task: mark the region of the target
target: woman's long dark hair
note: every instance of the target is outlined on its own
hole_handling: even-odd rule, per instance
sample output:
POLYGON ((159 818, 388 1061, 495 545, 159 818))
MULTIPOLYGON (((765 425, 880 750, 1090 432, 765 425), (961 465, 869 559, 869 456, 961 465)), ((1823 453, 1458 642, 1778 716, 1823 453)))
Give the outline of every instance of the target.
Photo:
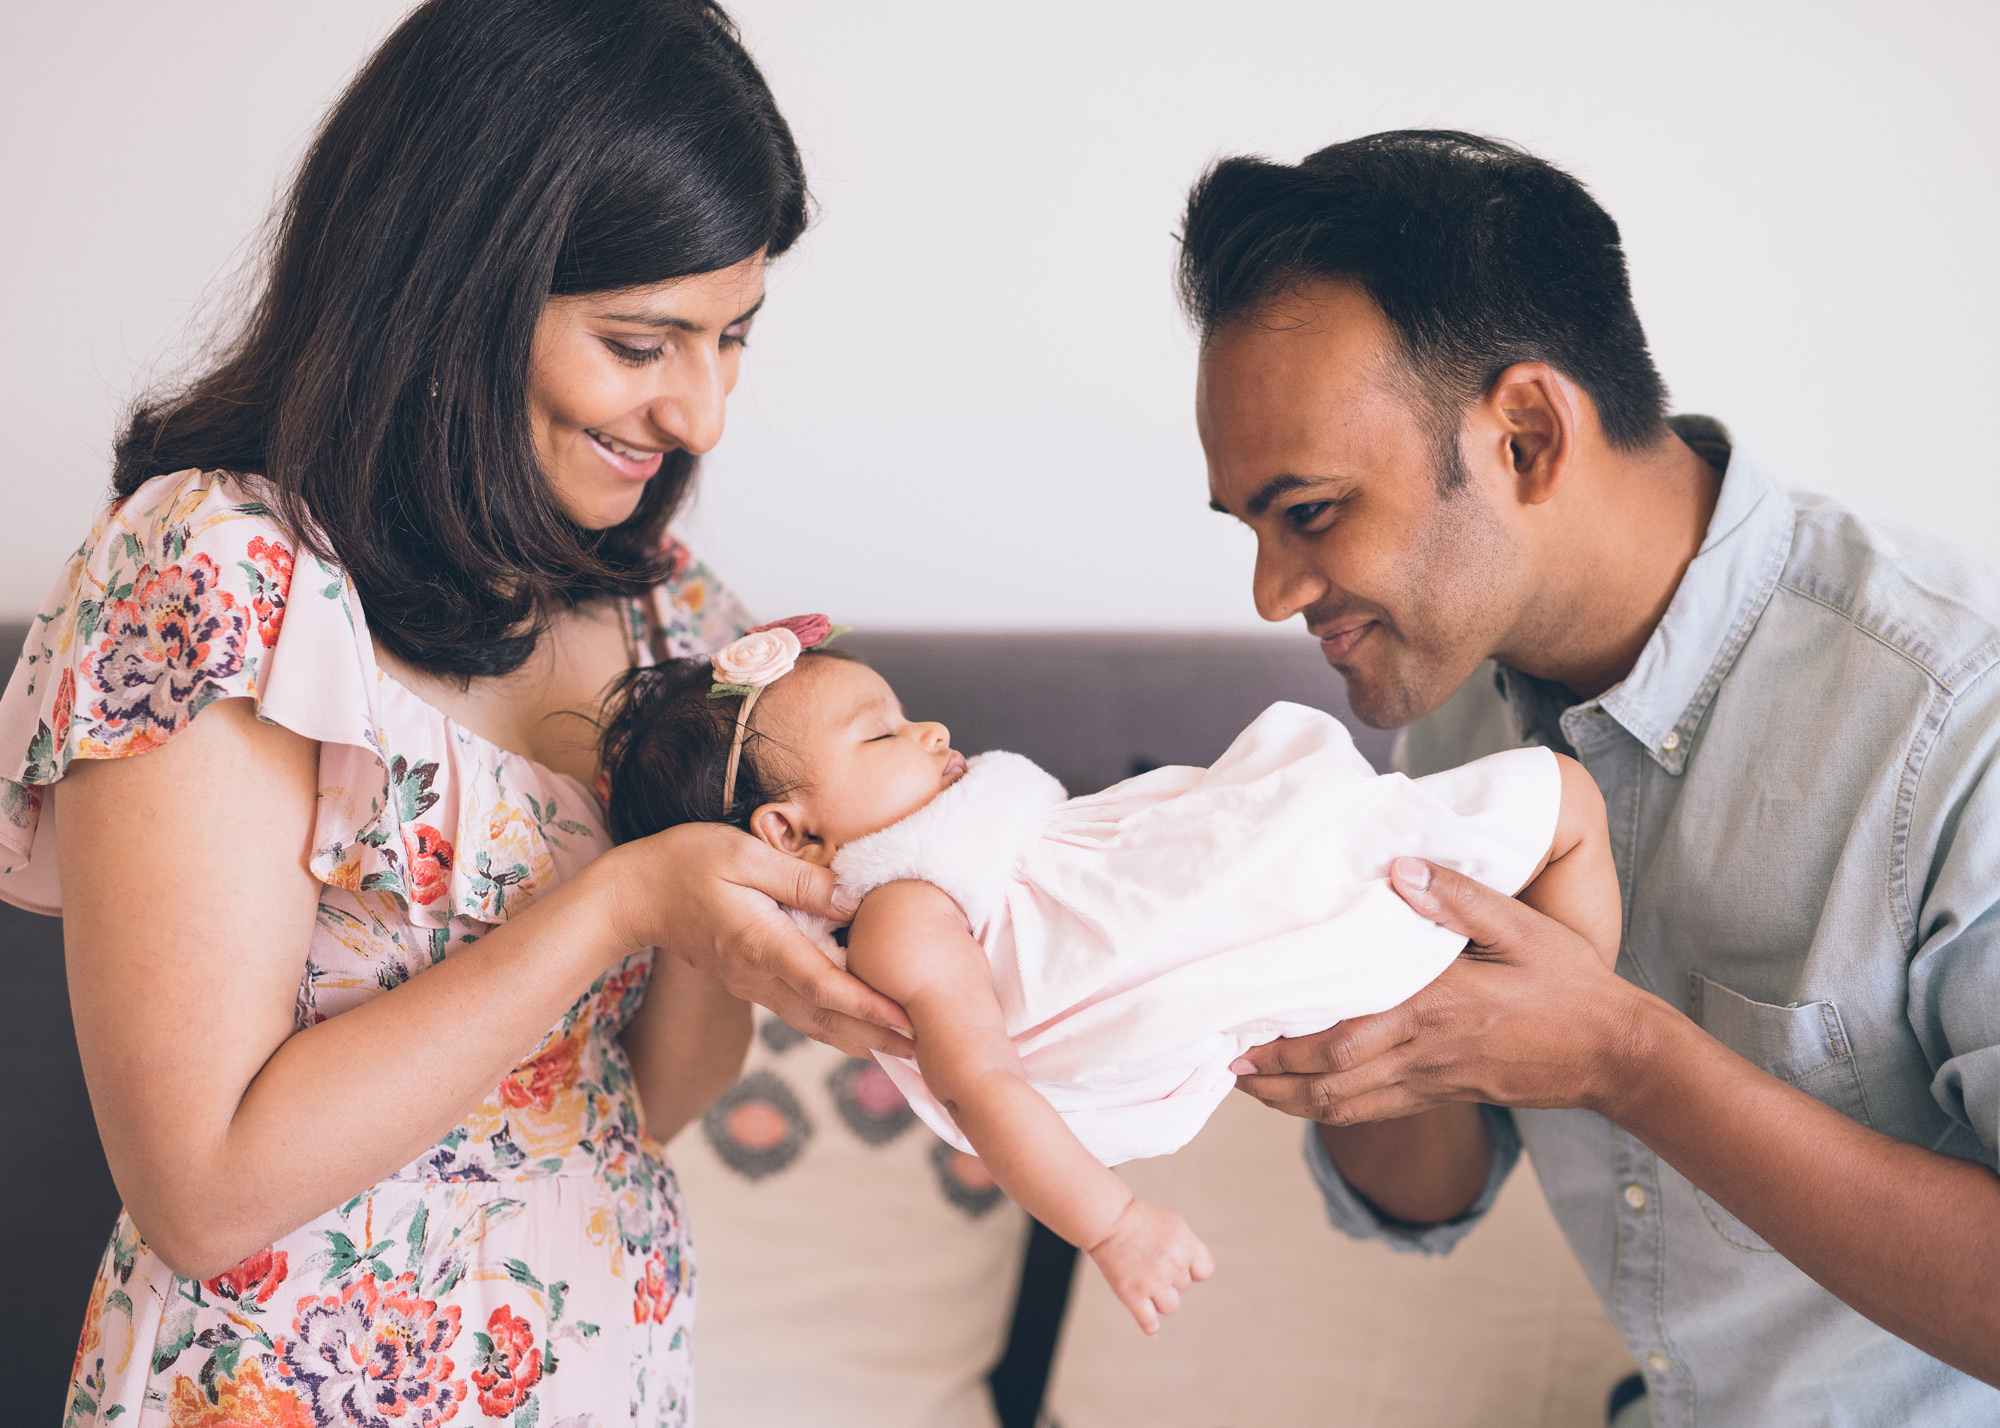
POLYGON ((631 518, 609 531, 585 531, 565 515, 535 454, 528 413, 528 362, 533 333, 548 296, 618 289, 727 268, 760 251, 775 257, 797 239, 808 218, 803 168, 790 131, 727 14, 712 0, 427 0, 376 50, 336 104, 303 161, 273 240, 267 282, 241 333, 214 368, 175 393, 140 404, 115 448, 114 489, 122 497, 158 474, 194 467, 261 474, 274 485, 281 516, 311 550, 345 568, 383 645, 421 668, 463 676, 505 673, 527 658, 548 615, 582 598, 640 591, 659 574, 661 534, 695 474, 690 453, 671 452, 631 518))

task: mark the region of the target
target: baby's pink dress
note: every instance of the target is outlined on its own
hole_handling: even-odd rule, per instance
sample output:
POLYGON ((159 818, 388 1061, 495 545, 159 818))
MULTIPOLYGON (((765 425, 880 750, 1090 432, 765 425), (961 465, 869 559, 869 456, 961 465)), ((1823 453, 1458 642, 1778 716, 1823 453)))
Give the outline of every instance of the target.
MULTIPOLYGON (((1374 773, 1339 722, 1322 712, 1283 702, 1269 707, 1211 768, 1163 767, 1086 798, 1068 799, 1053 777, 1014 753, 977 756, 962 779, 913 816, 844 848, 833 863, 842 885, 859 895, 902 877, 930 881, 955 898, 990 958, 998 997, 1027 1078, 1104 1164, 1172 1153, 1192 1138, 1235 1082, 1228 1065, 1250 1047, 1398 1005, 1443 972, 1465 940, 1412 912, 1386 881, 1396 855, 1422 856, 1512 894, 1526 882, 1552 843, 1560 799, 1560 772, 1548 749, 1515 750, 1420 780, 1374 773)), ((910 1059, 878 1057, 926 1124, 961 1149, 972 1149, 910 1059)))

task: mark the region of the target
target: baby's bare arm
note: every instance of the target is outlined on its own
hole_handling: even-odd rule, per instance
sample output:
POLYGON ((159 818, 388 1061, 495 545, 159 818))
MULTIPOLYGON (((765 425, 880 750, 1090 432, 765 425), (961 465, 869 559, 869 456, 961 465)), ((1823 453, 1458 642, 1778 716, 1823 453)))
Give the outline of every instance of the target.
POLYGON ((1007 1195, 1057 1234, 1087 1250, 1104 1238, 1132 1196, 1128 1188, 1081 1145, 1046 1100, 1025 1082, 994 991, 990 964, 954 901, 931 884, 905 881, 889 885, 866 897, 849 933, 849 969, 872 987, 902 1004, 912 1019, 919 1066, 929 1087, 945 1105, 1007 1195))
POLYGON ((1148 1334, 1157 1332, 1160 1314, 1176 1310, 1181 1289, 1213 1272, 1209 1253, 1180 1217, 1136 1199, 1124 1183, 1085 1149, 1046 1100, 1025 1081, 993 987, 990 964, 954 901, 931 884, 899 881, 866 897, 848 936, 848 968, 872 987, 902 1004, 911 1018, 919 1066, 931 1091, 942 1101, 1003 1190, 1029 1214, 1093 1256, 1113 1290, 1148 1334))
POLYGON ((1587 771, 1574 759, 1557 754, 1563 789, 1556 831, 1542 869, 1518 894, 1521 901, 1586 937, 1609 966, 1615 964, 1622 933, 1622 909, 1601 793, 1587 771))

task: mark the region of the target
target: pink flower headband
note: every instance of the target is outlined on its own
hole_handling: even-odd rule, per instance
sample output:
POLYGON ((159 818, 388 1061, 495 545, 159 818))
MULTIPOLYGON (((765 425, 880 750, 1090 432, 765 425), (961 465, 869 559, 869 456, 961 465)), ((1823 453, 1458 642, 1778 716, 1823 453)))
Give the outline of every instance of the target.
POLYGON ((837 625, 822 613, 791 617, 755 627, 710 656, 715 680, 708 694, 709 699, 742 696, 726 770, 722 801, 725 819, 733 805, 736 780, 751 710, 764 689, 792 670, 802 653, 823 648, 840 635, 849 632, 849 627, 837 625))

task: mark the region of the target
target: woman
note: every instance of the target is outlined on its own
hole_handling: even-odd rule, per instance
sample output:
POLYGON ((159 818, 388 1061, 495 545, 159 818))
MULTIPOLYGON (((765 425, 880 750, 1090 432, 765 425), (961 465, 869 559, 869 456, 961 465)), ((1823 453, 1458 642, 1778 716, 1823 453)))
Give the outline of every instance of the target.
POLYGON ((58 582, 0 707, 0 893, 63 916, 78 1039, 105 1152, 126 1204, 91 1295, 67 1423, 308 1424, 687 1422, 692 1271, 678 1190, 656 1147, 729 1083, 741 1061, 752 998, 837 1045, 907 1050, 896 1007, 829 967, 771 901, 822 908, 830 885, 721 826, 679 830, 610 850, 593 788, 600 693, 628 664, 706 647, 741 630, 736 605, 663 530, 720 429, 767 262, 803 230, 806 195, 793 139, 726 16, 708 0, 429 0, 367 62, 312 145, 287 203, 262 298, 225 359, 179 394, 141 409, 118 444, 114 501, 58 582))

